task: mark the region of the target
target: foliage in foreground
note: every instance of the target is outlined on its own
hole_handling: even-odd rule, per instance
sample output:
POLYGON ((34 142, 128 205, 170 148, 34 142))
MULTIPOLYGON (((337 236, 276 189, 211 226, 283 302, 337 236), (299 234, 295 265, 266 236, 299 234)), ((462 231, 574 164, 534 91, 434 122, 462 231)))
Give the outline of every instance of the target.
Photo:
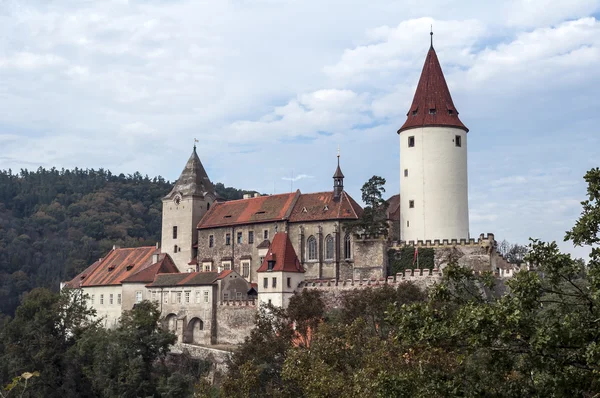
MULTIPOLYGON (((381 305, 374 306, 374 298, 364 294, 345 300, 343 309, 326 316, 312 332, 310 345, 296 345, 287 332, 291 320, 278 312, 262 312, 256 329, 235 358, 237 372, 230 373, 225 396, 246 397, 264 396, 281 397, 430 397, 434 396, 499 397, 539 397, 568 396, 597 397, 600 392, 600 249, 593 246, 587 265, 560 252, 556 244, 531 240, 526 260, 536 267, 531 271, 523 270, 507 282, 508 293, 498 297, 491 294, 495 281, 491 275, 475 275, 469 270, 452 265, 445 269, 443 281, 430 290, 426 300, 400 303, 398 295, 393 304, 388 302, 382 315, 381 305), (231 388, 234 379, 242 376, 244 388, 231 388), (278 364, 264 371, 272 363, 278 364)), ((600 169, 593 169, 584 176, 588 186, 588 199, 583 202, 583 214, 565 237, 580 247, 600 244, 600 169)))

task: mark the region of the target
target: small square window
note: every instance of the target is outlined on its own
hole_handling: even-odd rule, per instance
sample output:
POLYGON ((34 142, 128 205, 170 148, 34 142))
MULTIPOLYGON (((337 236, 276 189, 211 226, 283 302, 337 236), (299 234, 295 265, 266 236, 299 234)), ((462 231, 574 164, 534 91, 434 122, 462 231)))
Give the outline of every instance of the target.
POLYGON ((408 147, 414 147, 415 145, 415 137, 413 136, 409 136, 408 139, 408 147))
POLYGON ((462 141, 461 143, 461 138, 463 138, 459 135, 456 135, 455 138, 455 146, 457 147, 461 147, 462 141))
POLYGON ((408 177, 408 169, 404 169, 404 177, 408 177))
POLYGON ((409 208, 414 208, 414 200, 409 200, 409 208))
POLYGON ((407 223, 407 227, 411 226, 410 225, 408 220, 407 223))

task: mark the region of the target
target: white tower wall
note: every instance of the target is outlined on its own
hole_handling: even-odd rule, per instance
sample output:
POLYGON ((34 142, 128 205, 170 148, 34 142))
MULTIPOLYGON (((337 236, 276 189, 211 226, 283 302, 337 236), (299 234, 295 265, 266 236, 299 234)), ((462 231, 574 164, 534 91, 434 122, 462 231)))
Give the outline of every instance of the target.
POLYGON ((406 241, 469 238, 468 191, 467 156, 467 133, 462 129, 451 127, 421 127, 405 130, 400 133, 400 186, 401 240, 406 241), (414 137, 414 147, 409 147, 409 137, 414 137), (456 136, 460 136, 460 147, 456 147, 456 136), (414 201, 414 207, 410 208, 410 201, 414 201), (409 176, 404 176, 407 169, 409 176))

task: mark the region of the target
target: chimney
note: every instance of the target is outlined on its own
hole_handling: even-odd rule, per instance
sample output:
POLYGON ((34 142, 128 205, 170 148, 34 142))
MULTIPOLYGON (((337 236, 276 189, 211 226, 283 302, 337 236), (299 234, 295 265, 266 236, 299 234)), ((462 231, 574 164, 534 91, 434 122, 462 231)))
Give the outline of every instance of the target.
POLYGON ((120 246, 117 245, 113 245, 113 249, 111 250, 115 250, 120 249, 120 246))
POLYGON ((156 253, 154 255, 153 253, 152 260, 152 264, 154 264, 158 262, 159 260, 159 255, 160 254, 156 253))
POLYGON ((156 242, 156 248, 157 250, 160 249, 160 243, 158 242, 156 242))

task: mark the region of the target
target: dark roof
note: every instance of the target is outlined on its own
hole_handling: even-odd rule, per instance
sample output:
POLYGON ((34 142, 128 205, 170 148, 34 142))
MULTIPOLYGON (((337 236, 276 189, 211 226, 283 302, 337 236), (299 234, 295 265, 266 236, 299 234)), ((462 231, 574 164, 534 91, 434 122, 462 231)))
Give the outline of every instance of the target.
POLYGON ((434 48, 431 46, 428 52, 411 106, 407 114, 407 119, 397 133, 414 128, 430 126, 443 126, 460 128, 468 132, 468 128, 460 121, 456 107, 455 107, 434 48), (430 112, 433 108, 434 112, 430 112))
POLYGON ((153 281, 156 274, 160 274, 179 273, 178 269, 169 255, 164 253, 159 255, 159 261, 152 265, 123 280, 122 279, 122 283, 148 283, 153 281))
POLYGON ((302 194, 296 203, 289 219, 290 222, 318 221, 323 220, 336 220, 345 219, 354 220, 359 218, 362 213, 362 208, 347 192, 343 191, 339 200, 334 200, 334 191, 327 191, 318 193, 302 194))
POLYGON ((339 160, 339 155, 338 157, 338 162, 336 170, 333 176, 333 178, 344 178, 344 176, 341 170, 339 160))
POLYGON ((268 239, 264 239, 257 247, 259 249, 268 248, 270 245, 270 241, 268 239))
POLYGON ((287 272, 305 272, 299 261, 292 244, 286 232, 279 232, 274 235, 273 241, 269 250, 257 272, 269 272, 271 271, 276 272, 280 271, 287 272), (274 267, 270 270, 268 268, 268 263, 271 261, 275 261, 274 267))
POLYGON ((67 284, 70 287, 83 287, 98 286, 119 285, 124 280, 142 270, 152 265, 152 255, 158 251, 154 245, 149 247, 127 248, 117 248, 110 251, 105 257, 93 264, 67 284))
POLYGON ((281 194, 229 201, 214 204, 201 220, 198 225, 198 229, 203 229, 226 226, 257 223, 283 220, 287 219, 300 192, 281 194))
POLYGON ((209 285, 214 284, 218 277, 219 273, 215 272, 192 272, 190 273, 168 274, 157 274, 153 282, 146 286, 151 287, 180 286, 186 286, 209 285))
POLYGON ((196 152, 196 148, 195 145, 193 151, 176 183, 171 191, 165 198, 172 198, 176 193, 180 193, 183 196, 188 196, 192 195, 197 196, 203 196, 208 193, 212 193, 214 196, 214 188, 196 152))
POLYGON ((400 196, 401 195, 397 194, 390 197, 387 201, 388 205, 387 212, 387 219, 390 220, 399 220, 400 210, 400 196))

